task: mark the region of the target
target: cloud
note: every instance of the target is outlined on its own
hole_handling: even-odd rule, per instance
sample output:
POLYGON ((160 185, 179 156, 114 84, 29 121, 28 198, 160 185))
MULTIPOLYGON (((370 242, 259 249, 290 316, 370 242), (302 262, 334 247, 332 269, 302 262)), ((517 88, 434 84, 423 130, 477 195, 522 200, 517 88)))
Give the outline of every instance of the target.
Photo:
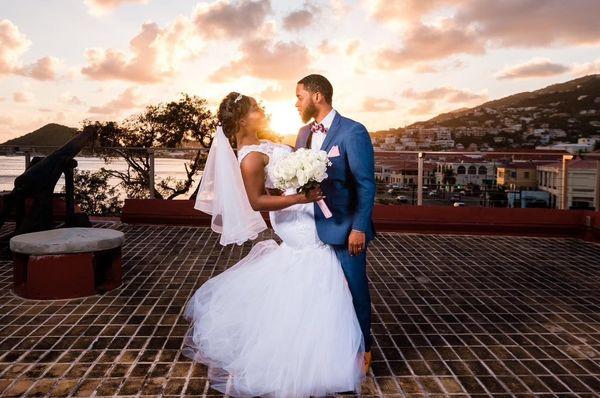
POLYGON ((451 103, 461 103, 477 101, 481 101, 487 99, 487 95, 474 93, 472 92, 451 87, 439 87, 433 89, 417 92, 412 89, 408 89, 403 92, 403 96, 406 98, 421 100, 435 101, 440 100, 451 103))
POLYGON ((280 101, 284 101, 295 100, 295 95, 296 83, 297 79, 290 79, 286 81, 281 81, 276 85, 270 86, 266 89, 260 92, 258 96, 262 99, 275 102, 280 101))
POLYGON ((61 65, 61 61, 54 57, 44 57, 31 64, 23 66, 21 56, 31 47, 31 41, 10 21, 6 19, 0 21, 0 77, 4 75, 20 75, 43 81, 53 80, 57 79, 58 71, 61 65))
POLYGON ((228 81, 243 76, 251 76, 256 78, 280 81, 284 81, 290 79, 295 80, 305 72, 310 65, 310 59, 308 49, 303 45, 292 42, 288 43, 282 42, 270 43, 267 39, 257 38, 243 42, 240 48, 243 56, 218 70, 210 77, 218 82, 228 81))
POLYGON ((425 115, 433 113, 433 112, 435 108, 435 102, 433 101, 422 101, 417 104, 417 105, 410 109, 409 108, 409 112, 410 114, 419 115, 425 115))
POLYGON ((573 0, 569 1, 559 0, 514 0, 492 1, 469 0, 460 7, 456 15, 457 24, 464 26, 475 24, 482 37, 504 47, 524 47, 573 44, 600 44, 600 24, 597 19, 600 14, 600 2, 596 0, 573 0))
POLYGON ((575 64, 572 69, 573 74, 577 76, 582 76, 594 74, 600 74, 600 57, 595 60, 587 63, 575 64))
POLYGON ((379 67, 383 69, 391 69, 412 67, 421 62, 443 59, 456 54, 481 54, 485 53, 484 43, 473 30, 455 26, 449 21, 439 27, 420 24, 412 27, 404 38, 403 49, 385 49, 379 52, 376 61, 379 67))
POLYGON ((13 124, 15 120, 14 118, 10 116, 0 115, 0 125, 11 125, 13 124))
POLYGON ((499 79, 518 79, 542 77, 546 77, 558 75, 568 72, 571 67, 561 64, 555 63, 547 59, 538 58, 516 65, 507 67, 497 73, 496 76, 499 79))
POLYGON ((109 13, 115 9, 127 3, 141 4, 145 4, 149 2, 149 0, 84 0, 84 4, 87 6, 90 13, 97 16, 105 15, 109 13))
POLYGON ((13 93, 13 101, 19 103, 29 103, 33 101, 35 97, 34 97, 33 93, 25 91, 18 91, 13 93))
POLYGON ((600 58, 586 63, 577 63, 569 65, 553 62, 544 58, 535 58, 526 62, 512 66, 507 67, 497 73, 495 78, 502 79, 521 79, 543 77, 547 77, 559 75, 566 73, 570 73, 575 76, 582 76, 600 73, 600 58))
POLYGON ((600 13, 600 3, 596 0, 575 0, 567 2, 563 0, 514 0, 492 1, 470 0, 405 0, 401 1, 369 0, 371 14, 377 21, 399 21, 411 24, 418 24, 425 16, 447 8, 453 8, 451 14, 457 25, 465 29, 476 28, 484 41, 490 40, 501 46, 521 47, 536 46, 544 46, 554 44, 596 44, 600 42, 600 25, 597 17, 600 13))
POLYGON ((19 68, 14 72, 20 75, 26 76, 38 80, 47 81, 56 80, 58 76, 58 71, 62 63, 58 58, 46 56, 48 57, 39 58, 36 62, 21 68, 19 68))
POLYGON ((259 95, 260 98, 268 101, 272 101, 276 102, 290 97, 290 93, 285 91, 282 87, 269 87, 268 88, 260 92, 259 95))
POLYGON ((376 20, 382 22, 386 22, 397 21, 413 23, 418 22, 426 15, 442 7, 460 4, 462 0, 404 0, 400 1, 378 0, 369 0, 368 4, 371 16, 376 20))
POLYGON ((597 17, 600 13, 600 0, 575 0, 567 2, 562 0, 514 0, 492 1, 470 0, 407 0, 401 1, 367 0, 371 7, 371 15, 378 21, 402 22, 405 27, 402 48, 388 47, 379 52, 376 57, 378 66, 383 69, 393 69, 406 68, 413 64, 447 58, 453 55, 464 54, 482 54, 489 48, 519 48, 600 44, 600 24, 597 17), (428 25, 424 24, 423 18, 435 14, 434 22, 428 25))
POLYGON ((344 0, 330 0, 330 8, 334 16, 340 17, 345 15, 351 10, 351 6, 344 0))
POLYGON ((331 43, 329 40, 325 39, 317 46, 317 50, 322 54, 325 55, 334 53, 338 51, 338 49, 336 45, 331 43))
POLYGON ((363 102, 363 110, 369 112, 382 112, 394 110, 396 107, 396 103, 388 99, 370 97, 366 97, 363 102))
POLYGON ((116 115, 122 113, 123 111, 138 107, 140 104, 140 96, 138 90, 134 87, 130 87, 123 92, 116 98, 103 105, 99 106, 93 106, 87 111, 90 113, 97 114, 112 115, 116 115))
POLYGON ((14 73, 15 70, 20 67, 20 58, 22 54, 26 52, 31 45, 31 42, 19 31, 18 27, 9 20, 5 19, 0 21, 0 76, 14 73))
POLYGON ((420 64, 416 66, 415 65, 414 72, 422 74, 429 73, 439 73, 440 69, 436 66, 432 64, 420 64))
POLYGON ((437 108, 438 103, 441 102, 452 105, 451 109, 455 108, 456 104, 467 105, 472 105, 479 104, 488 99, 487 94, 473 92, 452 87, 444 86, 446 87, 437 87, 429 90, 421 91, 416 91, 413 89, 404 90, 402 94, 404 98, 411 99, 419 101, 416 106, 410 109, 409 113, 417 115, 427 115, 433 113, 437 108))
POLYGON ((113 49, 92 48, 86 50, 85 54, 88 64, 81 69, 82 74, 93 80, 121 80, 147 84, 161 82, 175 75, 182 60, 194 58, 200 49, 194 34, 194 30, 188 19, 181 17, 165 28, 161 28, 155 23, 148 22, 142 25, 141 32, 130 41, 131 54, 126 54, 121 51, 113 49))
POLYGON ((313 5, 307 4, 304 9, 297 10, 292 12, 286 16, 283 20, 283 26, 285 30, 292 31, 297 31, 305 28, 311 25, 319 11, 317 7, 313 5))
POLYGON ((213 39, 218 38, 238 38, 248 36, 249 32, 257 31, 264 23, 267 16, 272 12, 270 0, 255 0, 257 1, 243 0, 234 5, 228 0, 219 0, 212 3, 200 4, 196 7, 192 19, 198 30, 202 36, 213 39))
POLYGON ((351 56, 354 55, 359 48, 361 43, 360 40, 356 39, 351 41, 347 44, 346 49, 345 51, 347 56, 351 56))
POLYGON ((431 73, 440 73, 462 68, 466 65, 461 59, 456 59, 450 62, 434 63, 421 63, 416 65, 413 69, 414 72, 422 74, 431 73))
POLYGON ((69 93, 70 92, 64 92, 66 93, 61 94, 60 99, 61 102, 66 104, 73 105, 84 105, 84 102, 78 97, 69 93))

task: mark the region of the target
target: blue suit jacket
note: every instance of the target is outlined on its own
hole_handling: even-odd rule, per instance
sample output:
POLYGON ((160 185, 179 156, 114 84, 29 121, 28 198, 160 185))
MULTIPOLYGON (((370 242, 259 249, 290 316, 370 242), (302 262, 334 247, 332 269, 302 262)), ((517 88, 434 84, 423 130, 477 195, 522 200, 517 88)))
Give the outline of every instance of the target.
MULTIPOLYGON (((338 147, 340 156, 330 158, 332 165, 327 169, 328 177, 321 185, 326 198, 326 202, 333 215, 330 219, 326 219, 319 207, 315 203, 315 218, 318 235, 322 242, 329 244, 345 245, 352 229, 365 232, 367 241, 373 239, 375 235, 372 219, 372 211, 374 203, 376 189, 374 173, 374 152, 370 137, 365 127, 361 124, 345 117, 336 112, 334 119, 321 148, 327 152, 334 146, 338 147)), ((309 125, 300 128, 296 142, 296 148, 309 148, 312 135, 309 125)))

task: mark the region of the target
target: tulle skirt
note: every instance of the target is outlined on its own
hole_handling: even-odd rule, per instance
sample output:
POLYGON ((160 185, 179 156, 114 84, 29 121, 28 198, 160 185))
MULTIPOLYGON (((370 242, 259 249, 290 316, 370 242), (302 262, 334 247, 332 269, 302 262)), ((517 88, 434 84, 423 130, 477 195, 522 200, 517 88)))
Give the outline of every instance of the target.
POLYGON ((338 260, 332 248, 322 244, 300 249, 268 240, 256 244, 245 258, 229 269, 204 283, 195 293, 185 308, 185 317, 193 323, 185 338, 184 354, 194 360, 208 365, 211 387, 225 394, 236 397, 264 396, 271 397, 296 397, 323 396, 331 393, 349 391, 359 392, 364 373, 363 369, 364 341, 352 302, 352 298, 338 260))

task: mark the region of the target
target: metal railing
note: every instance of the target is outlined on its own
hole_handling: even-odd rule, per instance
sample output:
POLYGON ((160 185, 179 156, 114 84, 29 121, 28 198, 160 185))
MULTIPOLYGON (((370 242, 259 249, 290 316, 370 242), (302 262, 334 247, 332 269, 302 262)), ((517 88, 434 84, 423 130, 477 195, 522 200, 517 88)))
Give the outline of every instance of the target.
MULTIPOLYGON (((545 158, 561 163, 561 208, 567 208, 568 192, 568 172, 569 163, 575 156, 562 152, 540 151, 490 151, 486 152, 458 151, 379 151, 375 153, 376 159, 376 164, 381 165, 399 160, 393 157, 414 157, 405 161, 413 161, 417 163, 416 187, 416 205, 423 206, 424 198, 424 173, 426 159, 440 163, 458 163, 442 159, 451 156, 465 156, 474 157, 471 163, 484 162, 489 162, 492 166, 496 167, 507 161, 520 161, 515 158, 535 155, 536 159, 528 159, 540 161, 545 158)), ((155 178, 155 164, 156 154, 160 152, 180 152, 184 151, 195 152, 200 151, 207 152, 208 148, 200 147, 170 148, 166 147, 155 147, 151 148, 143 147, 85 147, 83 151, 93 149, 92 154, 103 151, 146 151, 148 155, 149 169, 148 187, 150 199, 154 198, 155 178)), ((60 146, 0 145, 0 154, 3 149, 13 154, 23 154, 25 158, 25 168, 29 167, 32 155, 36 150, 55 149, 60 146)), ((581 153, 581 158, 596 160, 596 173, 597 177, 596 192, 596 203, 600 203, 600 153, 581 153)))
MULTIPOLYGON (((433 161, 440 163, 459 163, 456 161, 449 161, 434 158, 442 158, 450 156, 468 156, 473 158, 471 163, 485 162, 496 163, 496 167, 502 167, 502 163, 507 161, 517 163, 520 161, 525 162, 526 160, 540 162, 546 160, 550 163, 560 163, 561 185, 560 183, 561 197, 560 208, 565 209, 568 207, 568 193, 569 185, 568 176, 569 162, 575 158, 575 156, 564 152, 538 151, 461 151, 380 151, 376 153, 376 160, 379 152, 381 158, 385 154, 385 159, 379 159, 379 164, 391 163, 395 161, 390 155, 412 155, 415 159, 407 161, 416 161, 417 167, 417 173, 416 192, 417 194, 416 205, 423 206, 424 176, 424 167, 425 161, 428 157, 433 161), (537 159, 515 159, 517 158, 532 157, 532 154, 537 159)), ((584 159, 594 160, 596 163, 596 183, 594 188, 595 192, 595 199, 596 207, 600 207, 600 153, 581 153, 577 155, 584 159)))
MULTIPOLYGON (((157 152, 179 152, 183 151, 196 152, 208 152, 208 148, 202 147, 187 147, 181 148, 159 147, 95 147, 93 148, 87 146, 83 148, 82 152, 91 150, 92 155, 103 151, 146 151, 148 155, 149 171, 148 179, 149 199, 155 199, 155 160, 157 152)), ((31 146, 19 145, 21 146, 11 145, 0 145, 0 154, 2 149, 12 150, 12 154, 23 154, 25 158, 25 168, 27 169, 31 163, 31 155, 36 153, 36 150, 53 149, 61 148, 58 146, 38 146, 40 145, 31 146)))

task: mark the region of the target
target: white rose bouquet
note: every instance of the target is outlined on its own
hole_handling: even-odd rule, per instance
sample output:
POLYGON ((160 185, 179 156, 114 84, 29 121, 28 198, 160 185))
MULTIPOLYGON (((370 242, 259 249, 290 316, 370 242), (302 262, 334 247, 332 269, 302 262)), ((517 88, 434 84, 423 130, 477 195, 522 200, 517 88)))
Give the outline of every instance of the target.
MULTIPOLYGON (((326 152, 321 150, 315 151, 305 148, 301 148, 280 158, 274 163, 270 169, 271 176, 273 177, 275 187, 281 190, 285 190, 293 187, 297 192, 304 193, 311 189, 318 187, 323 180, 328 177, 327 172, 327 167, 331 165, 326 152)), ((333 215, 323 200, 319 200, 317 203, 327 219, 333 215)))

